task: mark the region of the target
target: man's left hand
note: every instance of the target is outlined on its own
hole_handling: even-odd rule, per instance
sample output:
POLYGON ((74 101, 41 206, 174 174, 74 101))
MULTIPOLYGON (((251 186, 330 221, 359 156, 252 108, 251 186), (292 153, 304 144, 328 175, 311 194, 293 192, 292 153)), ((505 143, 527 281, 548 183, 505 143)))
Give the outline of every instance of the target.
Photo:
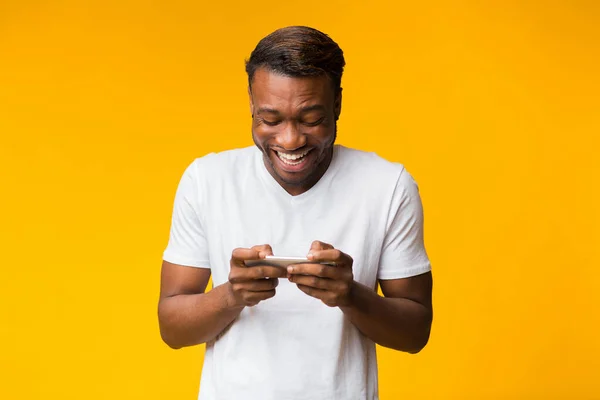
POLYGON ((290 265, 288 268, 288 277, 289 281, 295 283, 300 290, 309 295, 320 300, 325 304, 332 307, 349 305, 351 292, 354 282, 352 269, 353 261, 350 256, 334 248, 332 245, 318 241, 314 241, 307 257, 312 263, 290 265), (319 264, 323 262, 335 263, 336 266, 319 264))

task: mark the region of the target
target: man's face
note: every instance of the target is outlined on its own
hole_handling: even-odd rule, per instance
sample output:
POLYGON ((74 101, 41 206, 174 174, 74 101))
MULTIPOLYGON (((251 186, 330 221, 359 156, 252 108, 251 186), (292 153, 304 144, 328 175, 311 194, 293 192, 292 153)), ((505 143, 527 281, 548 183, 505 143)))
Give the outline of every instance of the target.
POLYGON ((331 161, 336 134, 336 121, 341 109, 341 92, 337 96, 327 76, 295 78, 281 75, 271 72, 264 68, 260 68, 255 73, 249 94, 253 122, 252 129, 254 142, 263 153, 265 165, 271 174, 287 192, 293 195, 301 194, 309 189, 321 178, 331 161))

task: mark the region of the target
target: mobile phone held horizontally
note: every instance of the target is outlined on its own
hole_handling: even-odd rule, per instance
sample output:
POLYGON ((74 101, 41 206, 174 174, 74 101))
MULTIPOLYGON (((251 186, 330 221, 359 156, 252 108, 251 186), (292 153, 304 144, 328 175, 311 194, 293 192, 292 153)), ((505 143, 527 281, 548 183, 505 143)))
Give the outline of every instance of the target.
POLYGON ((316 262, 308 260, 306 257, 282 256, 266 256, 266 259, 252 260, 246 260, 245 265, 250 267, 255 266, 262 265, 275 266, 285 268, 290 265, 296 264, 311 263, 315 263, 327 265, 335 266, 335 263, 331 262, 316 262))

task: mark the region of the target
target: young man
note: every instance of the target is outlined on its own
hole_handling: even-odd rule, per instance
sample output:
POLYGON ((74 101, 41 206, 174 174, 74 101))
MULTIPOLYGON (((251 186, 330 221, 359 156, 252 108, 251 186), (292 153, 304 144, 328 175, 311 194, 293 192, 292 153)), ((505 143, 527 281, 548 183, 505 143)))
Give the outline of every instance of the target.
POLYGON ((372 400, 378 398, 375 344, 411 353, 419 352, 428 341, 432 318, 432 281, 430 265, 423 243, 423 215, 417 186, 403 166, 386 161, 378 156, 334 144, 342 100, 341 78, 345 63, 341 48, 325 34, 308 27, 281 28, 260 41, 246 64, 254 146, 205 156, 194 161, 184 173, 176 193, 169 243, 164 253, 159 311, 160 330, 165 343, 174 348, 207 343, 199 398, 212 400, 243 399, 372 400), (265 265, 247 267, 244 261, 261 259, 273 254, 281 256, 307 255, 311 262, 283 268, 265 265), (203 293, 212 274, 213 289, 203 293), (378 282, 385 297, 377 295, 378 282))

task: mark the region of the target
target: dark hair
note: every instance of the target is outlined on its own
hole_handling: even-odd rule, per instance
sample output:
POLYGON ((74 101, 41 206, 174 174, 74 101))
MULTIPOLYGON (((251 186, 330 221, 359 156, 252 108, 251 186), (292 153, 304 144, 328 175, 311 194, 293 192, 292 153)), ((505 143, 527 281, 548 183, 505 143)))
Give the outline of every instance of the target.
POLYGON ((279 29, 260 40, 250 57, 246 62, 246 70, 250 87, 254 76, 257 69, 263 67, 273 72, 292 77, 302 77, 326 75, 331 81, 336 92, 340 90, 343 70, 345 62, 342 50, 329 36, 313 28, 302 26, 292 26, 279 29))

